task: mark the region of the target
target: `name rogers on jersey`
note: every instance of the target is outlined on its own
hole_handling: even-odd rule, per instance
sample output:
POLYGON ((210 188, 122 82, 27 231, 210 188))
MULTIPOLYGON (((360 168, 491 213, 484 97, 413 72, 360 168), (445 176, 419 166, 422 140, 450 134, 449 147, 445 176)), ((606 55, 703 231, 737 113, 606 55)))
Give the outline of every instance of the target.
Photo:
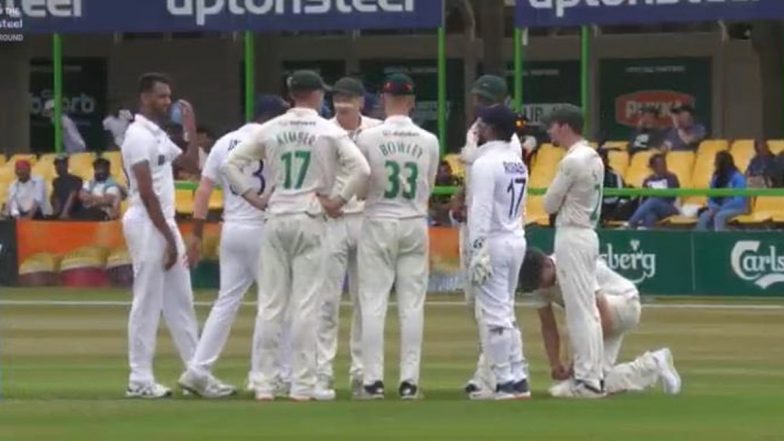
POLYGON ((736 2, 734 3, 751 2, 755 2, 759 0, 527 0, 531 7, 538 9, 555 9, 556 17, 563 17, 567 9, 575 7, 585 6, 594 7, 607 7, 630 6, 642 5, 649 6, 667 6, 683 4, 696 5, 704 4, 708 5, 717 3, 736 2))
POLYGON ((334 13, 332 12, 345 13, 414 12, 416 0, 167 0, 167 9, 172 15, 183 16, 196 16, 196 25, 204 25, 207 16, 226 13, 226 8, 231 15, 264 15, 271 14, 275 15, 290 14, 316 15, 334 13))

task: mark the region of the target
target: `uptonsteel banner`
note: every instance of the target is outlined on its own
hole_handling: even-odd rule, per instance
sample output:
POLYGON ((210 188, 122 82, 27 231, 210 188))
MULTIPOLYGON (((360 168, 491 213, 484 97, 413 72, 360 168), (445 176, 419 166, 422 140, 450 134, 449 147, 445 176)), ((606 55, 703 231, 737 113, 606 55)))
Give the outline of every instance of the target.
POLYGON ((524 27, 574 26, 592 24, 619 24, 735 20, 773 19, 784 17, 784 1, 780 0, 517 0, 516 25, 524 27))
POLYGON ((443 23, 443 0, 0 0, 0 28, 13 28, 17 33, 165 32, 204 31, 303 31, 361 29, 437 28, 443 23))

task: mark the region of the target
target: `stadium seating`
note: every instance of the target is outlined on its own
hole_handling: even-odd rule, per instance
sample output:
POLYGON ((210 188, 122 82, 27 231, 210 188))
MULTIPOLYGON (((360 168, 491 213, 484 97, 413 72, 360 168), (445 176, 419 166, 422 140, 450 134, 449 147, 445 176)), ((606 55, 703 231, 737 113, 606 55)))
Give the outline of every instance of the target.
POLYGON ((191 215, 193 212, 194 198, 194 194, 192 190, 187 190, 177 189, 175 192, 175 210, 177 214, 186 215, 191 215))
POLYGON ((450 166, 452 170, 452 174, 462 179, 465 177, 465 170, 459 154, 449 154, 444 156, 443 160, 447 162, 450 166))
POLYGON ((768 145, 771 151, 776 155, 780 154, 780 153, 784 152, 784 140, 768 140, 768 145))
POLYGON ((564 155, 564 150, 549 144, 543 144, 537 152, 535 162, 532 168, 530 180, 530 186, 534 188, 545 188, 550 184, 556 173, 558 164, 564 155))
POLYGON ((610 150, 608 153, 609 162, 611 167, 622 176, 626 176, 625 175, 629 167, 629 153, 623 149, 623 151, 617 150, 610 150))
POLYGON ((729 149, 729 143, 727 140, 717 139, 710 139, 702 142, 698 147, 697 154, 700 155, 706 154, 712 157, 719 151, 725 151, 729 149))
POLYGON ((603 144, 604 149, 616 150, 620 150, 624 151, 628 150, 628 142, 626 141, 608 141, 603 144))
POLYGON ((7 160, 5 155, 4 154, 0 154, 0 166, 2 166, 6 164, 7 160))
POLYGON ((784 222, 784 198, 780 197, 762 196, 756 198, 753 204, 753 209, 750 214, 738 216, 732 220, 741 224, 755 224, 773 221, 777 223, 784 222))
POLYGON ((685 151, 675 151, 667 154, 666 159, 668 170, 676 175, 682 188, 689 188, 692 184, 692 176, 695 160, 695 155, 693 152, 685 151))
POLYGON ((212 193, 210 197, 208 206, 209 210, 223 210, 223 193, 222 189, 215 189, 212 193))
POLYGON ((525 209, 525 220, 527 225, 531 225, 533 224, 545 226, 549 225, 549 216, 544 209, 543 202, 543 196, 528 196, 525 209))
POLYGON ((657 151, 642 151, 637 153, 631 158, 631 162, 625 174, 624 179, 627 185, 630 185, 637 188, 641 187, 643 182, 647 176, 649 176, 651 172, 649 166, 650 159, 657 151))
POLYGON ((730 152, 733 157, 735 164, 741 172, 745 173, 751 160, 755 156, 754 144, 754 140, 736 140, 732 145, 730 152))

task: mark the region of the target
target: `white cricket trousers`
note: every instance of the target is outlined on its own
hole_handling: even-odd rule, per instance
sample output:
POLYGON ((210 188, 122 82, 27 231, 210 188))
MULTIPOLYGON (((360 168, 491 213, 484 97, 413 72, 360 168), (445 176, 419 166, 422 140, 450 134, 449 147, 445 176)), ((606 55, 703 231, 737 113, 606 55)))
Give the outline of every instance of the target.
POLYGON ((476 289, 470 279, 469 264, 470 266, 470 249, 468 228, 466 223, 462 223, 459 229, 460 260, 461 272, 463 275, 463 290, 467 303, 470 308, 480 336, 479 353, 475 371, 470 382, 483 387, 493 389, 496 383, 491 364, 484 354, 485 353, 484 344, 487 340, 487 327, 481 323, 481 308, 476 300, 476 289))
POLYGON ((480 327, 484 327, 486 332, 479 332, 481 345, 484 350, 484 356, 491 364, 496 383, 500 384, 527 379, 527 365, 523 352, 523 345, 515 314, 515 297, 519 276, 526 249, 525 235, 505 234, 488 238, 488 245, 493 274, 485 283, 477 287, 477 311, 480 327))
POLYGON ((362 337, 363 382, 366 386, 384 380, 384 328, 390 291, 395 286, 401 332, 400 381, 419 385, 424 319, 424 302, 428 285, 429 269, 429 238, 427 221, 423 218, 402 219, 366 218, 363 224, 358 250, 359 261, 361 265, 359 275, 359 294, 363 328, 362 337))
POLYGON ((233 324, 245 294, 255 281, 259 265, 259 258, 264 227, 263 222, 235 222, 229 221, 224 223, 221 231, 220 254, 220 289, 216 300, 205 323, 194 357, 190 364, 190 370, 198 375, 209 375, 215 363, 218 359, 228 339, 233 324))
POLYGON ((325 263, 325 278, 321 292, 322 298, 319 314, 319 321, 317 337, 317 374, 320 382, 332 385, 334 378, 334 362, 338 347, 339 318, 341 297, 347 272, 349 293, 353 309, 350 336, 350 351, 351 355, 350 374, 351 378, 362 378, 361 348, 362 323, 358 295, 358 261, 357 257, 358 243, 364 217, 362 213, 347 214, 337 219, 329 219, 326 226, 325 263))
POLYGON ((603 378, 603 338, 600 318, 596 303, 596 293, 598 286, 596 275, 599 243, 597 234, 593 229, 562 227, 555 231, 555 255, 557 264, 557 277, 563 296, 569 337, 574 357, 574 378, 594 388, 601 389, 603 378))
POLYGON ((611 315, 612 329, 604 338, 604 362, 605 384, 606 392, 612 394, 630 391, 642 391, 656 384, 659 376, 657 363, 651 353, 647 352, 628 363, 616 364, 621 345, 625 334, 637 327, 640 321, 641 307, 638 293, 634 290, 627 295, 611 296, 606 297, 611 315))
POLYGON ((168 271, 164 270, 166 242, 163 236, 155 227, 149 219, 123 219, 123 231, 132 261, 134 274, 132 307, 130 311, 128 333, 129 344, 130 384, 147 384, 154 383, 153 363, 159 321, 162 313, 183 363, 187 367, 194 354, 198 338, 198 328, 194 309, 190 275, 186 260, 184 243, 174 220, 167 221, 177 243, 178 259, 175 265, 168 271))
POLYGON ((277 356, 281 338, 281 333, 286 317, 290 316, 291 362, 291 397, 311 397, 316 383, 316 332, 321 285, 323 281, 323 261, 322 243, 325 231, 325 222, 322 216, 315 217, 304 214, 270 215, 266 223, 261 248, 261 267, 260 271, 256 328, 259 335, 255 342, 258 346, 253 363, 259 367, 259 375, 254 383, 258 392, 274 394, 276 381, 280 376, 280 367, 277 356))

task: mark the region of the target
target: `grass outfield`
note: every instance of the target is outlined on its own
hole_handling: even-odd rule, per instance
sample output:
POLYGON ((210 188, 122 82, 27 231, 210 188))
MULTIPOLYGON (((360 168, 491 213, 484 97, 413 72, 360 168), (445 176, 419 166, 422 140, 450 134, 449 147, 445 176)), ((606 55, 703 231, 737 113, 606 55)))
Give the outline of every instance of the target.
MULTIPOLYGON (((155 403, 121 399, 126 383, 126 305, 99 302, 129 300, 126 292, 77 292, 60 289, 4 290, 0 293, 0 358, 3 398, 0 404, 0 440, 137 440, 354 440, 484 440, 719 441, 784 440, 784 417, 781 412, 784 393, 784 301, 755 301, 764 308, 745 308, 743 302, 725 302, 730 308, 668 308, 677 302, 656 302, 661 308, 645 308, 641 328, 627 338, 621 356, 624 361, 647 349, 670 345, 684 379, 684 393, 673 398, 656 391, 588 402, 557 401, 544 396, 549 382, 535 312, 523 307, 518 315, 524 327, 525 352, 531 363, 534 399, 528 402, 471 402, 462 397, 461 386, 471 373, 476 354, 476 334, 466 308, 453 304, 428 304, 422 380, 425 401, 404 403, 392 398, 382 402, 353 402, 348 399, 346 370, 347 309, 343 310, 338 371, 339 401, 332 403, 255 403, 248 394, 218 403, 180 397, 155 403), (96 302, 87 305, 34 303, 47 300, 96 302)), ((223 379, 241 385, 247 372, 254 308, 244 307, 216 373, 223 379)), ((173 386, 181 370, 167 333, 162 329, 156 368, 159 381, 173 386)), ((397 379, 397 313, 392 309, 387 328, 387 386, 393 390, 397 379)), ((209 309, 202 305, 198 310, 201 322, 209 309)), ((199 300, 210 301, 208 293, 200 293, 199 300)))

